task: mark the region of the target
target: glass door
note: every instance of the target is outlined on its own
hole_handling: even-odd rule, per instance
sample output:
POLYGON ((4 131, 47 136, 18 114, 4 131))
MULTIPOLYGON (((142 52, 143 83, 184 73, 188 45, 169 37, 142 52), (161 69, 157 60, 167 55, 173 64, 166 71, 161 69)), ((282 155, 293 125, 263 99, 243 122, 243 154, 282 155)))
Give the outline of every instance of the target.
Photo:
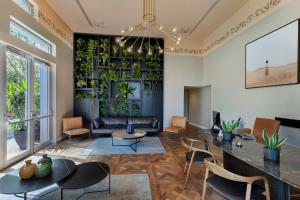
POLYGON ((49 104, 50 106, 49 99, 50 94, 49 81, 49 66, 45 63, 34 59, 33 66, 34 68, 33 73, 34 80, 33 81, 33 100, 34 98, 33 105, 34 103, 32 113, 34 120, 33 130, 34 138, 34 145, 35 151, 50 143, 49 131, 50 127, 50 120, 51 114, 49 104))
POLYGON ((29 81, 28 79, 30 64, 31 61, 25 56, 12 51, 5 51, 6 60, 5 71, 5 102, 6 106, 4 116, 5 125, 4 129, 6 138, 6 147, 5 149, 6 155, 4 155, 5 160, 8 161, 16 159, 25 154, 30 154, 30 121, 29 108, 30 104, 29 93, 29 81))
POLYGON ((3 164, 6 166, 23 158, 50 143, 49 131, 50 123, 49 119, 51 114, 49 104, 50 95, 49 82, 49 66, 45 63, 35 59, 14 49, 8 49, 4 51, 5 62, 4 67, 4 81, 5 99, 4 108, 4 141, 5 139, 4 147, 3 164))

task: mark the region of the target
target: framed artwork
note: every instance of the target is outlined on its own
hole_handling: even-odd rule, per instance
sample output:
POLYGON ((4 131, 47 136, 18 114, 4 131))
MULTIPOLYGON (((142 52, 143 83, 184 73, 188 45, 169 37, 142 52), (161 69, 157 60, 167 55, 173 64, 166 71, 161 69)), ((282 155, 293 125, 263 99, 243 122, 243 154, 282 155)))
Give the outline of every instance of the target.
POLYGON ((253 88, 273 86, 295 84, 299 84, 299 54, 298 50, 299 44, 299 20, 296 20, 257 39, 245 45, 246 54, 245 69, 245 89, 253 88))

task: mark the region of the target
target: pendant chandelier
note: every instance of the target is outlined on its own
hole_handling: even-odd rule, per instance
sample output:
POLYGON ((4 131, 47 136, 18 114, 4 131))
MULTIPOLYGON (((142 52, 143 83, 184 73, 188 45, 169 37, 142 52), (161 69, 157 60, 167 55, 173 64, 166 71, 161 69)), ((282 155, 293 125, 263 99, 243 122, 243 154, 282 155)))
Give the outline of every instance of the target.
MULTIPOLYGON (((122 47, 124 47, 126 43, 132 36, 129 35, 133 35, 136 33, 143 33, 141 38, 141 43, 137 42, 139 38, 136 39, 127 49, 127 51, 132 52, 132 51, 136 44, 139 53, 143 52, 142 51, 142 46, 144 41, 148 39, 150 41, 150 35, 159 36, 157 37, 163 36, 170 39, 174 44, 178 45, 181 43, 182 37, 178 32, 177 28, 175 27, 170 27, 164 26, 156 21, 156 0, 143 0, 143 21, 140 23, 136 25, 121 30, 121 34, 124 36, 118 37, 116 39, 116 43, 117 43, 122 47), (147 37, 148 34, 148 38, 147 37)), ((159 49, 159 53, 163 53, 163 49, 159 44, 157 40, 156 41, 159 49)), ((153 54, 149 45, 148 51, 147 49, 149 55, 153 54)), ((173 46, 170 51, 174 50, 173 46)))

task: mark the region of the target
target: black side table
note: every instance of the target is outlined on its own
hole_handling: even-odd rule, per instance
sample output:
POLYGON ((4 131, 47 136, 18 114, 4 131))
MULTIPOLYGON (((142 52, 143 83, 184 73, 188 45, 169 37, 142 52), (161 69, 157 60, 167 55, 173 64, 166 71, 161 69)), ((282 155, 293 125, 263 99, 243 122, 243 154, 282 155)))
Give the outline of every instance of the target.
POLYGON ((83 196, 88 193, 104 192, 108 191, 110 194, 110 169, 108 165, 104 163, 98 162, 86 162, 88 163, 84 163, 77 165, 77 170, 70 176, 58 182, 57 184, 61 189, 61 200, 63 200, 63 193, 64 189, 71 189, 69 190, 78 189, 83 189, 89 187, 98 183, 103 180, 108 176, 109 178, 109 185, 107 190, 99 190, 95 191, 85 192, 78 197, 77 199, 79 199, 83 196))
POLYGON ((27 198, 27 193, 30 192, 41 189, 56 183, 72 174, 75 171, 76 167, 75 163, 71 160, 63 159, 54 159, 56 160, 53 160, 52 169, 52 174, 44 178, 36 178, 34 177, 30 179, 26 180, 21 180, 18 174, 19 169, 15 170, 12 174, 8 174, 4 176, 0 179, 0 193, 5 194, 15 194, 13 195, 23 194, 25 194, 21 196, 26 200, 27 198), (18 175, 11 175, 13 174, 17 174, 18 175))

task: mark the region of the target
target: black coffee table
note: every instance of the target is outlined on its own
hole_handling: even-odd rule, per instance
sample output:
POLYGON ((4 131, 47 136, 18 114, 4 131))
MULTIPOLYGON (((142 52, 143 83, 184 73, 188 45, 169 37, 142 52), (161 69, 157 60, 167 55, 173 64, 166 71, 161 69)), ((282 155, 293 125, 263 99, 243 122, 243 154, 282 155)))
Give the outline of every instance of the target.
POLYGON ((5 194, 15 194, 13 195, 23 194, 25 194, 21 196, 26 200, 27 198, 27 193, 30 192, 41 189, 56 183, 72 174, 76 169, 76 166, 74 162, 70 160, 64 159, 55 159, 53 160, 52 169, 52 174, 44 178, 36 178, 34 177, 30 179, 26 180, 21 180, 18 174, 19 169, 16 170, 9 174, 7 174, 0 179, 0 193, 5 194), (17 175, 12 175, 12 174, 16 174, 17 175))
POLYGON ((77 165, 77 170, 71 175, 65 179, 61 180, 57 184, 61 189, 61 200, 63 200, 63 190, 66 189, 71 189, 69 190, 78 189, 83 189, 89 187, 98 183, 103 180, 108 176, 109 176, 109 185, 107 190, 101 190, 85 192, 78 197, 77 199, 79 199, 83 196, 88 193, 105 192, 107 191, 110 192, 110 169, 108 165, 104 163, 98 162, 88 162, 77 165))

